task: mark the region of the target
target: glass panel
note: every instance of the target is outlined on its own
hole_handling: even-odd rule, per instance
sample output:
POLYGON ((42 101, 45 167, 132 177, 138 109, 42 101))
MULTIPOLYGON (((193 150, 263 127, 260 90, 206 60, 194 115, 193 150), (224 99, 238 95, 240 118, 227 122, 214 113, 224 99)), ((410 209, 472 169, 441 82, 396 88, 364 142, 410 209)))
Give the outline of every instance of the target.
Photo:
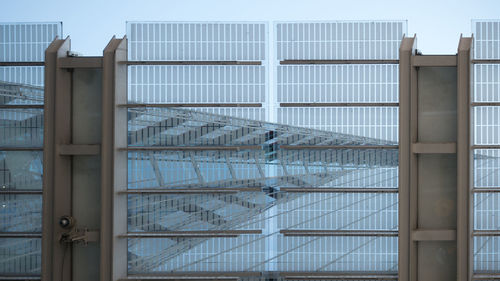
POLYGON ((0 109, 0 135, 3 135, 0 139, 0 146, 7 147, 43 147, 43 109, 33 109, 25 108, 23 109, 0 109))
POLYGON ((500 237, 496 236, 477 236, 473 238, 474 248, 474 273, 489 273, 496 272, 500 271, 500 237))
POLYGON ((285 103, 326 103, 330 102, 349 103, 367 103, 371 102, 386 103, 393 103, 398 102, 398 82, 398 65, 279 65, 277 71, 277 101, 285 103))
POLYGON ((500 20, 473 20, 472 25, 473 25, 472 30, 474 34, 474 59, 500 59, 500 20))
POLYGON ((277 108, 278 119, 278 123, 316 129, 357 136, 377 139, 381 143, 385 143, 389 142, 394 143, 398 141, 398 131, 399 111, 398 107, 323 107, 319 108, 315 107, 287 107, 287 108, 277 108))
POLYGON ((44 94, 43 86, 44 74, 43 66, 17 66, 13 67, 0 67, 0 105, 10 105, 33 104, 43 104, 44 94))
POLYGON ((406 21, 367 21, 363 22, 345 21, 339 21, 335 22, 312 22, 290 23, 276 23, 277 57, 278 60, 312 60, 345 59, 397 59, 399 52, 399 46, 404 34, 407 34, 406 21))
POLYGON ((276 233, 268 235, 241 235, 237 238, 183 239, 178 241, 171 239, 129 239, 129 273, 193 272, 214 271, 315 271, 319 272, 344 271, 372 271, 397 272, 397 237, 286 237, 276 233), (274 250, 265 248, 267 243, 265 238, 275 242, 274 250), (186 251, 178 251, 179 247, 189 249, 186 251))
POLYGON ((42 202, 42 195, 30 195, 8 194, 0 194, 0 232, 41 232, 42 202))
POLYGON ((500 144, 500 126, 499 122, 500 118, 500 107, 496 106, 481 106, 473 108, 474 112, 474 145, 491 145, 500 144))
POLYGON ((479 230, 500 230, 500 193, 474 193, 474 229, 479 230))
POLYGON ((264 103, 267 89, 266 82, 266 72, 264 66, 228 65, 224 66, 212 65, 190 66, 170 66, 151 65, 147 66, 129 66, 128 103, 264 103))
POLYGON ((476 149, 473 156, 474 160, 474 187, 483 187, 487 188, 500 187, 500 149, 476 149))
POLYGON ((0 151, 0 186, 3 190, 36 189, 42 189, 42 176, 43 172, 42 167, 43 156, 41 151, 0 151))
MULTIPOLYGON (((500 64, 474 64, 474 83, 473 102, 500 102, 500 64)), ((476 43, 476 37, 474 41, 476 43)))
POLYGON ((266 59, 267 23, 199 23, 165 22, 127 22, 127 28, 129 56, 129 60, 165 60, 170 61, 174 60, 187 61, 191 60, 212 61, 257 61, 266 59))
POLYGON ((287 194, 280 193, 280 199, 276 206, 277 210, 277 228, 283 229, 345 230, 397 230, 398 226, 398 193, 315 193, 301 194, 291 193, 287 194))
POLYGON ((25 276, 30 275, 39 275, 41 272, 41 239, 10 238, 0 238, 0 274, 7 275, 21 275, 25 276))
POLYGON ((0 61, 28 61, 33 62, 40 61, 44 61, 45 50, 48 46, 57 36, 61 39, 62 29, 62 23, 0 23, 0 34, 5 34, 0 40, 0 61))

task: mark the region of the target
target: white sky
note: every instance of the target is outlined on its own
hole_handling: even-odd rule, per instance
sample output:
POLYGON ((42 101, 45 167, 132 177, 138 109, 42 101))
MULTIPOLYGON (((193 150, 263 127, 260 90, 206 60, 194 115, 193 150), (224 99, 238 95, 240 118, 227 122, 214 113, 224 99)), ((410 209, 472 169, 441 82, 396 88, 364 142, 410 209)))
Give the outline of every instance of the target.
POLYGON ((0 0, 0 22, 58 21, 62 21, 64 36, 71 36, 72 50, 88 55, 101 55, 103 49, 112 36, 122 37, 126 32, 126 21, 253 21, 350 20, 408 20, 408 30, 410 35, 417 34, 418 41, 417 46, 425 54, 440 54, 455 53, 460 35, 469 36, 471 32, 471 19, 500 19, 500 0, 372 0, 189 0, 79 0, 0 0))

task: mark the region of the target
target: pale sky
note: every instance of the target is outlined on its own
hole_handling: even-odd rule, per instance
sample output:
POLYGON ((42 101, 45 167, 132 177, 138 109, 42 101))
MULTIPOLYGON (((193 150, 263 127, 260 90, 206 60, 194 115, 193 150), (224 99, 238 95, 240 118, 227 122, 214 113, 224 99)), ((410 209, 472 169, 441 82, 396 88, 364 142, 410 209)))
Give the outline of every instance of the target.
POLYGON ((140 1, 128 0, 65 0, 0 0, 0 22, 63 21, 63 36, 70 36, 73 50, 86 55, 102 55, 102 51, 112 36, 122 37, 126 32, 126 21, 263 21, 358 20, 407 20, 409 35, 417 34, 417 47, 425 54, 455 54, 460 34, 471 36, 471 19, 500 19, 500 0, 349 0, 340 1, 336 0, 144 0, 140 1))

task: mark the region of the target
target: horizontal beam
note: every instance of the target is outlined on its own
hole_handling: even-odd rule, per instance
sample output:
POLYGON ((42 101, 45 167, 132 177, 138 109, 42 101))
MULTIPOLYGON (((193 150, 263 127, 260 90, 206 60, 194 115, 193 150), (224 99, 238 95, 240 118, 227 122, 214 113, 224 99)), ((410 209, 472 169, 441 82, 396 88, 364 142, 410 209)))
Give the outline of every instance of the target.
POLYGON ((73 155, 98 155, 100 152, 100 145, 83 145, 71 144, 67 144, 65 145, 58 145, 57 150, 60 155, 70 156, 73 155))
POLYGON ((474 59, 476 60, 471 60, 471 63, 474 64, 500 64, 500 60, 496 59, 474 59))
POLYGON ((398 64, 400 60, 284 60, 280 61, 281 66, 282 65, 313 65, 318 64, 322 65, 327 64, 398 64))
POLYGON ((217 193, 227 193, 250 192, 257 192, 262 191, 262 188, 257 187, 253 188, 252 186, 248 188, 202 188, 180 189, 129 189, 125 191, 119 192, 125 194, 196 194, 217 193))
POLYGON ((129 65, 262 65, 262 61, 122 61, 124 62, 119 62, 129 65))
POLYGON ((476 230, 472 232, 472 236, 500 236, 500 230, 476 230))
POLYGON ((144 104, 136 104, 133 103, 129 104, 122 104, 117 106, 131 108, 141 108, 145 107, 152 108, 160 108, 181 107, 262 107, 262 103, 183 103, 185 104, 177 103, 166 103, 144 104))
POLYGON ((42 238, 42 234, 41 233, 25 232, 0 232, 0 238, 42 238))
POLYGON ((62 68, 74 69, 77 68, 102 68, 103 64, 102 57, 62 57, 57 60, 57 67, 62 68))
POLYGON ((117 279, 121 281, 130 280, 185 280, 195 281, 216 280, 222 280, 226 281, 228 280, 232 281, 232 280, 236 281, 241 279, 239 277, 221 276, 168 276, 159 275, 155 276, 151 276, 147 277, 148 276, 138 277, 130 277, 130 276, 125 279, 117 279))
POLYGON ((280 103, 280 107, 395 107, 399 106, 399 103, 340 103, 334 102, 336 103, 280 103))
POLYGON ((292 150, 311 149, 398 149, 398 145, 280 145, 279 148, 284 149, 292 150))
POLYGON ((474 102, 470 104, 472 105, 471 106, 475 107, 484 106, 500 106, 500 102, 474 102))
POLYGON ((500 187, 481 187, 477 188, 478 187, 474 188, 471 190, 475 193, 495 193, 500 192, 500 187))
POLYGON ((394 237, 398 237, 398 231, 390 231, 368 230, 281 230, 279 232, 285 236, 375 236, 394 237))
POLYGON ((287 188, 281 187, 280 190, 281 191, 292 193, 398 193, 398 188, 287 188))
POLYGON ((450 142, 448 143, 413 143, 412 146, 412 152, 416 154, 452 154, 457 152, 457 147, 456 142, 450 142))
POLYGON ((36 194, 41 195, 43 194, 43 191, 41 189, 37 190, 25 189, 27 190, 19 189, 6 189, 5 185, 4 187, 3 185, 1 189, 0 187, 0 195, 38 195, 36 194))
POLYGON ((200 271, 198 272, 156 272, 153 274, 128 274, 127 278, 119 279, 124 281, 129 280, 169 280, 171 279, 178 280, 237 280, 241 277, 260 277, 262 272, 253 272, 249 271, 235 272, 228 271, 208 272, 200 271))
POLYGON ((411 234, 411 237, 413 241, 455 241, 457 236, 456 230, 430 230, 416 229, 418 230, 413 230, 411 234))
POLYGON ((262 150, 262 147, 258 145, 248 145, 246 146, 164 146, 134 147, 120 148, 120 150, 137 151, 161 151, 165 150, 174 151, 189 151, 196 150, 200 151, 215 150, 222 150, 226 151, 227 150, 231 151, 250 150, 262 150))
POLYGON ((261 230, 209 230, 205 231, 172 231, 150 232, 131 232, 120 236, 123 238, 187 238, 204 238, 227 237, 236 237, 240 235, 251 234, 262 234, 261 230))
POLYGON ((457 56, 455 55, 419 55, 415 56, 411 56, 411 65, 415 67, 447 67, 456 66, 457 64, 457 56))
POLYGON ((364 272, 281 272, 280 276, 284 277, 287 280, 375 280, 397 280, 398 278, 397 272, 392 274, 386 273, 364 272))
POLYGON ((41 278, 38 274, 38 276, 24 276, 20 275, 12 276, 4 275, 0 275, 0 280, 9 281, 14 281, 21 280, 19 281, 32 280, 41 280, 41 278))
POLYGON ((0 147, 0 151, 43 151, 43 147, 0 147))
POLYGON ((500 145, 474 145, 470 147, 473 149, 500 149, 500 145))
POLYGON ((35 109, 43 109, 45 105, 41 104, 5 104, 1 104, 0 107, 0 109, 30 109, 34 108, 35 109))
POLYGON ((44 62, 0 62, 0 66, 43 66, 45 65, 44 62))

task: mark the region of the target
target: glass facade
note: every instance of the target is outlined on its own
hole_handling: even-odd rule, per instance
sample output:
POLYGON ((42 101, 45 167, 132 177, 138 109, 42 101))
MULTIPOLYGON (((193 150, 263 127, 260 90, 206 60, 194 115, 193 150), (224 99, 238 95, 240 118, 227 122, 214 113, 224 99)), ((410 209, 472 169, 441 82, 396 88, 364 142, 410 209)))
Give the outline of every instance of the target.
POLYGON ((43 91, 44 72, 43 65, 45 50, 55 37, 62 35, 62 23, 0 23, 0 61, 12 63, 0 67, 0 235, 0 276, 40 276, 41 266, 42 178, 43 174, 42 166, 43 156, 42 152, 43 140, 43 104, 44 100, 43 91), (16 66, 16 62, 27 63, 22 66, 16 66))
POLYGON ((398 48, 406 28, 406 21, 394 22, 279 23, 273 25, 275 37, 268 41, 269 25, 262 23, 196 23, 128 22, 129 60, 142 63, 129 66, 128 93, 128 272, 132 275, 196 272, 363 272, 398 273, 398 195, 398 65, 398 48), (376 64, 283 65, 284 60, 319 60, 343 59, 386 60, 376 64), (323 107, 309 107, 296 103, 330 103, 323 107), (272 45, 274 61, 268 62, 272 45), (153 65, 158 61, 169 65, 153 65))
POLYGON ((473 129, 473 144, 476 148, 473 152, 473 184, 476 191, 473 198, 473 221, 474 232, 489 234, 474 237, 474 273, 500 273, 500 265, 498 257, 500 233, 494 231, 500 230, 500 212, 498 203, 500 183, 500 126, 500 105, 500 64, 494 61, 490 62, 484 60, 500 60, 500 21, 484 20, 473 21, 474 43, 474 58, 479 62, 474 64, 472 101, 474 105, 471 114, 473 129))

